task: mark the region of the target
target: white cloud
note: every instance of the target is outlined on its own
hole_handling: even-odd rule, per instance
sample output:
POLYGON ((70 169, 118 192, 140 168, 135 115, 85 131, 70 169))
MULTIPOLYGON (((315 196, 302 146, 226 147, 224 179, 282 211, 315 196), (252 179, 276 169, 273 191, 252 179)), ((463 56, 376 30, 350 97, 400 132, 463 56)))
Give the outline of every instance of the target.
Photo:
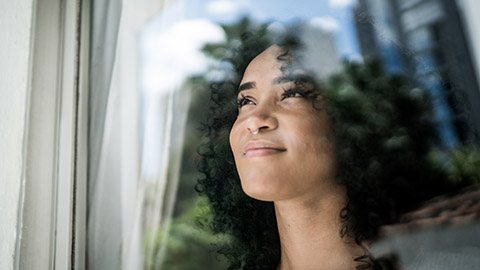
POLYGON ((268 25, 267 30, 268 32, 273 33, 278 35, 283 33, 287 30, 286 29, 285 25, 277 21, 278 22, 273 22, 268 25))
POLYGON ((151 32, 145 37, 143 45, 144 63, 143 62, 142 80, 143 88, 147 91, 168 91, 176 88, 187 76, 198 73, 204 72, 208 66, 209 60, 200 50, 205 44, 211 42, 216 43, 224 41, 226 39, 224 31, 221 27, 206 20, 195 20, 183 21, 162 32, 151 32))
POLYGON ((348 61, 354 63, 358 63, 362 64, 364 61, 364 59, 362 55, 358 54, 353 54, 348 56, 348 61))
POLYGON ((335 32, 339 30, 340 30, 340 26, 337 20, 334 18, 330 16, 324 16, 322 17, 315 17, 310 20, 309 23, 311 26, 320 28, 321 29, 330 32, 335 32))
POLYGON ((244 14, 249 10, 250 4, 246 1, 239 0, 235 1, 231 0, 215 0, 217 1, 212 1, 207 4, 205 8, 207 13, 217 21, 228 22, 236 19, 240 16, 244 14))
POLYGON ((357 4, 357 0, 329 0, 329 3, 330 7, 335 8, 339 8, 341 9, 349 7, 357 4))
POLYGON ((236 2, 225 0, 219 0, 217 1, 213 1, 209 2, 206 6, 206 11, 212 15, 228 13, 234 13, 238 12, 241 8, 241 6, 236 2))

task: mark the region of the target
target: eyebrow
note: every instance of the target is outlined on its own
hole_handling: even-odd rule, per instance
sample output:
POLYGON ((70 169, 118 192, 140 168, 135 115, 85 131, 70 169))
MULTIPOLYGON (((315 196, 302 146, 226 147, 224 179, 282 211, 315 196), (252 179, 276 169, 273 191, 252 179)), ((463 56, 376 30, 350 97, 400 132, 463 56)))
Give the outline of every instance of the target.
MULTIPOLYGON (((280 84, 295 81, 289 76, 283 75, 285 76, 280 76, 278 77, 273 80, 273 84, 280 84)), ((241 84, 238 89, 238 93, 239 92, 252 89, 256 87, 256 86, 255 82, 247 82, 242 84, 241 84)))
POLYGON ((253 82, 247 82, 242 84, 241 84, 238 89, 238 93, 239 92, 251 89, 256 87, 256 84, 253 82))

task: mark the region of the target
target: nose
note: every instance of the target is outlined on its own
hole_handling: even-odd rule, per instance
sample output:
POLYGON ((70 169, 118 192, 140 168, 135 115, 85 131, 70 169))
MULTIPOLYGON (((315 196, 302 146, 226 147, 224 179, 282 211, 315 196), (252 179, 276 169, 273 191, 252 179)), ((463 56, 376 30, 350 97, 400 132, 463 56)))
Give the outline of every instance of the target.
POLYGON ((251 133, 262 130, 264 131, 277 129, 278 125, 278 120, 275 115, 272 107, 267 104, 263 104, 261 105, 257 105, 256 107, 250 114, 246 120, 246 127, 249 133, 251 133))

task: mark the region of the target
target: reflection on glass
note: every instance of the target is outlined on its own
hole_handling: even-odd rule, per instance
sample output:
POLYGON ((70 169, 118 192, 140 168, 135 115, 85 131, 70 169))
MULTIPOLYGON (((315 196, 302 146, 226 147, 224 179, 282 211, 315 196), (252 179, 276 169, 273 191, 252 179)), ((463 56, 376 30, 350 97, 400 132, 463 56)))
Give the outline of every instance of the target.
MULTIPOLYGON (((137 190, 135 223, 139 224, 141 264, 146 269, 227 269, 229 261, 215 253, 218 248, 233 239, 229 234, 215 234, 210 225, 215 215, 207 198, 198 196, 194 185, 204 176, 197 171, 201 150, 207 140, 201 127, 214 121, 209 116, 212 99, 222 104, 226 102, 224 93, 215 93, 214 89, 236 89, 243 73, 237 73, 240 67, 245 41, 254 36, 258 45, 289 33, 295 33, 301 45, 298 54, 302 61, 319 80, 325 82, 337 79, 338 85, 346 84, 342 98, 355 97, 349 105, 352 110, 372 114, 373 126, 351 126, 351 134, 362 134, 370 128, 381 130, 390 128, 388 121, 375 111, 377 107, 388 108, 388 103, 365 101, 350 81, 356 78, 366 82, 365 88, 381 83, 391 77, 402 76, 404 85, 413 95, 425 92, 430 97, 425 106, 432 110, 427 120, 432 121, 439 139, 437 144, 432 143, 421 155, 445 170, 445 177, 455 182, 457 187, 479 182, 480 156, 476 147, 479 143, 480 117, 480 99, 475 67, 480 65, 470 55, 473 46, 465 25, 471 22, 453 2, 438 0, 385 1, 381 0, 359 0, 301 1, 294 4, 290 1, 272 1, 182 0, 169 3, 141 29, 139 36, 140 80, 137 84, 140 88, 141 107, 140 111, 141 165, 137 190), (381 68, 369 70, 367 63, 377 63, 381 68), (385 70, 379 78, 369 73, 385 70)), ((456 227, 436 233, 439 222, 435 221, 441 211, 454 212, 459 209, 467 209, 464 215, 471 215, 479 197, 476 189, 463 191, 459 198, 468 198, 472 203, 463 205, 457 197, 442 198, 424 205, 425 212, 414 212, 379 230, 383 238, 371 246, 371 256, 390 258, 384 262, 399 260, 410 266, 420 262, 433 267, 436 260, 425 262, 409 253, 408 247, 446 235, 450 238, 467 239, 477 227, 468 219, 464 228, 456 227), (402 236, 406 232, 403 225, 413 223, 409 236, 402 236), (418 225, 421 218, 432 219, 428 226, 418 225)), ((398 136, 386 142, 392 146, 405 146, 406 137, 398 136)), ((446 241, 438 244, 446 254, 451 251, 446 244, 461 248, 461 244, 446 241)), ((475 254, 475 249, 468 249, 465 254, 475 254)), ((228 117, 232 112, 226 109, 222 114, 228 117)), ((467 256, 473 266, 478 262, 467 256)), ((425 254, 432 250, 427 244, 425 254)), ((426 134, 418 134, 418 141, 426 134)), ((405 147, 404 151, 418 151, 405 147)), ((447 215, 454 220, 458 215, 447 215)), ((415 210, 416 204, 407 210, 415 210)), ((230 132, 226 128, 221 134, 230 132)), ((414 193, 397 196, 410 196, 414 193)))
POLYGON ((143 151, 142 174, 147 187, 143 218, 146 251, 145 256, 145 269, 154 269, 162 266, 166 269, 192 269, 189 261, 179 262, 179 258, 195 255, 198 260, 202 259, 206 269, 225 268, 225 263, 215 261, 214 248, 210 242, 215 239, 205 226, 202 232, 195 221, 201 208, 188 209, 205 203, 196 199, 193 187, 198 176, 193 161, 200 141, 198 129, 200 121, 206 121, 200 117, 208 110, 210 94, 208 88, 208 83, 213 80, 219 80, 233 75, 233 67, 226 61, 220 61, 232 47, 237 46, 243 32, 255 31, 268 20, 275 19, 275 23, 268 24, 268 30, 273 32, 284 31, 286 27, 295 27, 305 35, 305 55, 314 55, 310 59, 323 59, 323 63, 310 63, 323 78, 341 70, 341 61, 344 56, 358 62, 360 58, 355 40, 350 3, 335 2, 330 4, 326 2, 315 4, 316 12, 312 12, 312 2, 297 6, 296 14, 312 14, 308 16, 293 16, 285 17, 283 2, 277 3, 254 4, 246 1, 237 3, 226 1, 206 1, 201 5, 197 2, 191 0, 192 9, 186 8, 184 12, 188 18, 165 27, 165 16, 168 16, 168 9, 154 19, 142 31, 143 87, 143 151), (186 137, 183 153, 182 170, 176 177, 172 156, 181 151, 169 148, 172 139, 182 137, 182 131, 186 137), (171 102, 176 96, 185 102, 190 94, 192 98, 187 126, 180 124, 173 128, 178 121, 173 119, 187 110, 171 102), (246 14, 252 14, 252 19, 241 19, 246 14), (349 35, 341 29, 348 26, 349 35), (276 11, 271 10, 271 6, 278 6, 276 11), (177 188, 178 184, 178 195, 174 196, 177 188), (166 194, 172 196, 168 200, 166 194), (338 47, 339 39, 342 46, 338 47))

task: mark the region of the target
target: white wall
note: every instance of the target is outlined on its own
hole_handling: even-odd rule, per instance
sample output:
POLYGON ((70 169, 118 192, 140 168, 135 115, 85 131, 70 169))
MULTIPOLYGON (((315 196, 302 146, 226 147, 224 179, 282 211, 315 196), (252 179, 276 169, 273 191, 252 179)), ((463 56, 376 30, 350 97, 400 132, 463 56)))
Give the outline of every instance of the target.
POLYGON ((1 211, 0 226, 0 269, 13 269, 19 214, 18 208, 21 198, 21 191, 24 175, 24 152, 23 147, 29 90, 30 53, 33 12, 33 0, 0 0, 0 34, 1 38, 0 47, 0 207, 1 211))

